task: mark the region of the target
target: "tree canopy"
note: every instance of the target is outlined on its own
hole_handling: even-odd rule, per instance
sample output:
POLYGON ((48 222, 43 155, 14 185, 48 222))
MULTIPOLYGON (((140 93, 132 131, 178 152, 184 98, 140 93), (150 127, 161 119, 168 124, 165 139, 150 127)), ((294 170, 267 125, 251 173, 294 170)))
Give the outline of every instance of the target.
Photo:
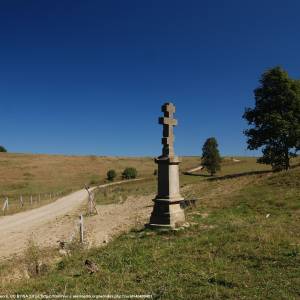
POLYGON ((202 165, 211 175, 212 176, 221 168, 220 166, 221 158, 219 153, 217 140, 213 137, 209 137, 206 141, 203 146, 202 151, 202 165))
POLYGON ((286 71, 279 67, 275 67, 264 73, 260 81, 260 86, 254 90, 255 100, 255 108, 247 108, 243 116, 251 127, 244 132, 247 137, 248 149, 252 150, 262 148, 263 156, 257 160, 258 162, 272 165, 273 169, 280 170, 290 168, 290 158, 296 155, 300 148, 300 82, 296 80, 291 79, 286 71))
POLYGON ((0 145, 0 152, 7 152, 6 148, 5 147, 0 145))

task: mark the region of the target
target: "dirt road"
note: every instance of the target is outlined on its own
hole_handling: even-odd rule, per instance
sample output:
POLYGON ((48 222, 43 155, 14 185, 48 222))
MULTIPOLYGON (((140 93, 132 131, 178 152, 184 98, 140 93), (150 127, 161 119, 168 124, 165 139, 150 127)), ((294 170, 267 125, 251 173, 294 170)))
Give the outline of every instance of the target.
MULTIPOLYGON (((32 210, 8 216, 0 217, 0 260, 25 251, 24 250, 28 241, 32 236, 38 244, 43 247, 49 247, 56 246, 58 240, 69 240, 78 231, 78 215, 83 210, 83 206, 87 201, 87 194, 86 190, 79 190, 52 203, 32 210)), ((124 204, 101 205, 97 207, 100 215, 85 218, 85 226, 91 242, 96 245, 100 243, 107 242, 113 235, 130 227, 135 223, 136 218, 145 218, 151 208, 151 197, 143 197, 138 199, 128 199, 124 204)), ((110 184, 100 185, 103 187, 114 184, 127 184, 123 181, 110 184)))
POLYGON ((192 173, 203 169, 204 167, 201 165, 197 167, 189 170, 185 172, 188 173, 192 173))

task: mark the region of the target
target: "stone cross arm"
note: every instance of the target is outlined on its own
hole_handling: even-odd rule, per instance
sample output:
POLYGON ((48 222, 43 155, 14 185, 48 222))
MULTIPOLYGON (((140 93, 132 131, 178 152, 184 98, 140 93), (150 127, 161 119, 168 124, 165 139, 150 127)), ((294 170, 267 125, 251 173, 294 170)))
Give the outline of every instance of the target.
POLYGON ((159 117, 159 124, 172 126, 176 126, 178 122, 177 121, 177 120, 172 118, 166 117, 159 117))

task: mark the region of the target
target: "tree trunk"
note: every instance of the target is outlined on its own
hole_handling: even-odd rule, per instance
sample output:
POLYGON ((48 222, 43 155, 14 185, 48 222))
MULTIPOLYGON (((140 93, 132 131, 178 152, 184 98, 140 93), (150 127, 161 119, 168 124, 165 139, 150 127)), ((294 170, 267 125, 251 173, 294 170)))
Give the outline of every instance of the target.
POLYGON ((285 153, 285 168, 286 172, 290 167, 289 156, 289 150, 286 146, 285 153))

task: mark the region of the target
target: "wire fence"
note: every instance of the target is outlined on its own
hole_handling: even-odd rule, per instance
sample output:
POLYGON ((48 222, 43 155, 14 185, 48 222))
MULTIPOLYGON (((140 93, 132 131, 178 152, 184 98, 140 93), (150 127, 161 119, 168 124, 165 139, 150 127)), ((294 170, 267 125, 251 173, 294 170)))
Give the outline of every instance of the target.
POLYGON ((27 210, 33 208, 38 207, 47 203, 50 203, 65 195, 69 194, 73 190, 69 189, 71 190, 66 190, 53 192, 43 193, 30 194, 8 195, 10 196, 0 195, 0 199, 4 199, 0 202, 2 215, 5 215, 14 213, 27 210))

